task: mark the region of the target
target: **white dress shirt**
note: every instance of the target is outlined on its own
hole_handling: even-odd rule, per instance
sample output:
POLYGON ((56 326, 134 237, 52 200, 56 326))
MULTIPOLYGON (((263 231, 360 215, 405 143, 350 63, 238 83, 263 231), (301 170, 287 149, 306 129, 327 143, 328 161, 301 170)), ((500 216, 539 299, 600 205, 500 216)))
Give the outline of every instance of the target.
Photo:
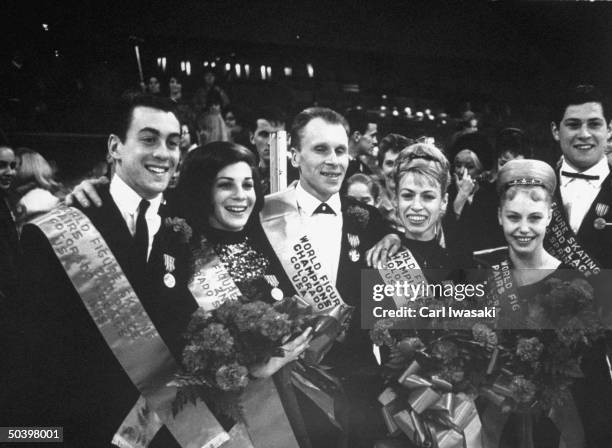
MULTIPOLYGON (((110 194, 118 208, 132 236, 134 236, 136 229, 136 222, 138 215, 139 208, 142 198, 117 175, 114 175, 110 183, 110 194)), ((150 205, 145 214, 145 218, 147 225, 149 239, 148 243, 147 258, 150 254, 154 238, 161 226, 161 218, 158 213, 163 197, 161 193, 154 198, 149 200, 150 205)))
POLYGON ((299 181, 296 187, 296 197, 298 209, 303 222, 320 259, 324 272, 328 273, 331 282, 335 285, 338 271, 341 246, 343 220, 339 193, 334 194, 326 203, 336 214, 330 214, 322 213, 312 214, 315 210, 322 202, 303 189, 299 181))
MULTIPOLYGON (((577 233, 585 216, 599 192, 603 182, 610 172, 606 156, 604 156, 599 162, 587 170, 580 172, 581 174, 588 175, 599 176, 599 179, 595 180, 572 178, 564 176, 560 173, 560 190, 564 208, 565 208, 569 221, 570 226, 575 233, 577 233)), ((560 171, 564 171, 574 173, 579 172, 567 163, 564 157, 560 171)))

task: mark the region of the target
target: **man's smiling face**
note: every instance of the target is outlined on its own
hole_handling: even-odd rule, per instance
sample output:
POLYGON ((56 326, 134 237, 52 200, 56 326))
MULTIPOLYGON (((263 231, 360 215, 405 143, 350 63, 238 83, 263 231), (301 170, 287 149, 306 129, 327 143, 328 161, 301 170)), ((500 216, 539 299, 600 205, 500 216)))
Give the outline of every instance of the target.
POLYGON ((117 135, 111 135, 109 142, 109 148, 112 156, 116 162, 116 174, 144 199, 152 199, 165 190, 179 162, 180 127, 179 122, 174 113, 148 107, 139 106, 132 111, 132 119, 124 143, 117 135))
POLYGON ((558 127, 553 123, 552 128, 553 136, 559 143, 565 160, 576 169, 582 171, 590 168, 600 161, 604 154, 610 130, 603 113, 602 104, 594 102, 589 102, 578 105, 569 105, 566 109, 563 117, 558 127))

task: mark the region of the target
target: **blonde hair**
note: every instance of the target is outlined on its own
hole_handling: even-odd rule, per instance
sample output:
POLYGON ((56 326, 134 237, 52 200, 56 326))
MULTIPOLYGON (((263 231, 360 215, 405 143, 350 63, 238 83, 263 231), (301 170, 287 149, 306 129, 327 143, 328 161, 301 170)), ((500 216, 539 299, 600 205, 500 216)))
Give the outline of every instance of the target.
POLYGON ((30 183, 35 183, 37 187, 53 192, 61 188, 60 184, 54 180, 54 170, 44 157, 37 152, 28 148, 19 148, 17 151, 17 157, 20 161, 19 167, 17 171, 16 178, 18 185, 24 185, 30 183))
POLYGON ((435 146, 421 143, 417 143, 407 147, 401 151, 395 163, 393 176, 397 190, 399 187, 401 178, 410 173, 417 174, 440 186, 441 195, 444 195, 451 181, 450 168, 450 163, 441 150, 435 146))

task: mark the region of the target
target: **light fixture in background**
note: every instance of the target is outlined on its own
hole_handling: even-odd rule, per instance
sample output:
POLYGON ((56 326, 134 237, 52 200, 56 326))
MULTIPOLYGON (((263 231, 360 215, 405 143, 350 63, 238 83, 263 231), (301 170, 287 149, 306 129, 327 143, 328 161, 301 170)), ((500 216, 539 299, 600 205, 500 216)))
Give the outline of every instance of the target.
POLYGON ((312 64, 308 63, 306 66, 308 76, 311 78, 315 77, 314 76, 314 68, 312 64))

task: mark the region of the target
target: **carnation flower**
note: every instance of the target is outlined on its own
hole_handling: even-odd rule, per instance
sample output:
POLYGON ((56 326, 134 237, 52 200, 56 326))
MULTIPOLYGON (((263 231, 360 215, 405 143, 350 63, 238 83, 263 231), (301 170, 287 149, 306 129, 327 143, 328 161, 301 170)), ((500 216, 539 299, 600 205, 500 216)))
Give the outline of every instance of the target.
POLYGON ((208 350, 224 354, 229 354, 233 348, 234 340, 229 331, 223 324, 215 323, 211 323, 203 329, 199 334, 197 340, 200 343, 203 350, 208 350))
POLYGON ((519 338, 517 342, 516 353, 522 361, 532 362, 537 361, 540 357, 544 349, 544 345, 536 336, 531 338, 519 338))
POLYGON ((262 302, 253 302, 251 303, 242 304, 238 309, 234 317, 234 322, 240 332, 249 331, 256 331, 260 320, 266 312, 266 304, 262 302))
POLYGON ((511 390, 516 401, 520 403, 528 403, 532 402, 535 396, 537 389, 533 382, 525 378, 521 375, 520 375, 513 378, 509 386, 511 390))
POLYGON ((172 231, 180 235, 180 241, 184 243, 188 243, 191 239, 193 233, 191 227, 187 223, 185 219, 177 217, 168 217, 165 221, 165 226, 171 227, 172 231))
POLYGON ((248 369, 240 364, 233 363, 231 364, 221 366, 217 371, 215 376, 217 384, 221 390, 228 391, 239 391, 248 385, 248 369))
POLYGON ((363 207, 358 205, 352 205, 347 208, 347 218, 358 227, 359 230, 363 230, 367 227, 370 217, 369 211, 363 207))
POLYGON ((423 349, 425 346, 419 337, 406 337, 399 342, 397 346, 398 350, 405 356, 411 356, 418 351, 423 349))
POLYGON ((456 358, 460 354, 457 346, 454 342, 446 340, 442 340, 435 343, 432 351, 432 355, 440 359, 444 362, 449 362, 456 358))
POLYGON ((291 334, 292 326, 286 314, 277 312, 272 309, 265 313, 259 323, 259 333, 273 341, 281 340, 285 336, 291 334))
POLYGON ((495 347, 498 343, 498 337, 496 333, 486 325, 481 323, 476 323, 472 328, 473 338, 474 336, 475 341, 484 344, 488 347, 495 347))

